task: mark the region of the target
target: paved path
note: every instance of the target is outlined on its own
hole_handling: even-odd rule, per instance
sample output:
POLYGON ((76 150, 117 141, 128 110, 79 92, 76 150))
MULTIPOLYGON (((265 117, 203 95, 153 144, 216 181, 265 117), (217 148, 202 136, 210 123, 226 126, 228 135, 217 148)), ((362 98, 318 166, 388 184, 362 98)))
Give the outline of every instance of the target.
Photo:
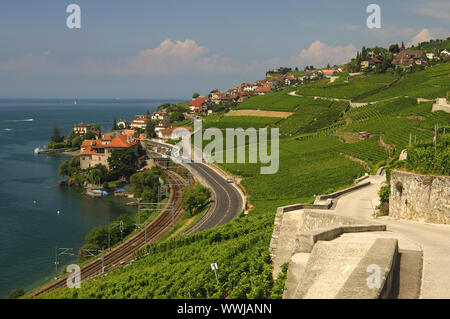
MULTIPOLYGON (((394 235, 416 244, 422 248, 423 252, 423 274, 420 298, 443 298, 450 299, 450 225, 433 224, 406 220, 397 220, 390 217, 381 217, 376 219, 386 224, 389 232, 394 235)), ((370 200, 372 200, 373 205, 378 205, 378 191, 385 179, 384 176, 370 176, 371 185, 350 193, 339 198, 334 212, 346 216, 373 220, 373 213, 370 200)), ((410 249, 399 240, 399 248, 410 249)))

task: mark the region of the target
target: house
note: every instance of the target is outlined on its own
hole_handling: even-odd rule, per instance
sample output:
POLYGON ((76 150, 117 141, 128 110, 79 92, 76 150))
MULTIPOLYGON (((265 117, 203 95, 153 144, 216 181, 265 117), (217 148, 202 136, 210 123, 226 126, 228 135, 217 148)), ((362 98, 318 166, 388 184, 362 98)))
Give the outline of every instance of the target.
POLYGON ((426 55, 427 59, 430 60, 438 59, 438 56, 433 52, 427 52, 426 55))
POLYGON ((446 57, 450 56, 450 51, 449 51, 446 49, 445 49, 441 51, 440 54, 442 56, 448 56, 446 57))
POLYGON ((248 92, 253 92, 257 87, 257 86, 251 83, 244 83, 242 86, 242 90, 248 92))
POLYGON ((124 129, 126 130, 122 130, 121 134, 123 135, 127 135, 133 137, 139 136, 138 135, 138 134, 137 130, 133 129, 124 129))
POLYGON ((133 129, 145 129, 148 121, 148 117, 145 115, 136 115, 134 119, 131 123, 130 127, 133 129))
POLYGON ((320 70, 323 72, 324 76, 328 77, 332 76, 338 72, 334 69, 322 69, 324 70, 320 70))
POLYGON ((120 129, 125 129, 129 127, 129 123, 128 121, 124 119, 120 119, 117 123, 117 127, 120 129))
POLYGON ((159 111, 161 112, 156 112, 152 113, 151 118, 154 121, 160 121, 164 120, 165 121, 169 121, 170 117, 168 113, 167 112, 159 111))
POLYGON ((166 140, 171 139, 172 133, 174 130, 179 129, 185 129, 191 132, 193 131, 192 127, 169 127, 171 128, 162 129, 158 131, 157 136, 161 139, 166 140))
POLYGON ((239 98, 237 94, 229 93, 230 94, 226 94, 222 95, 221 100, 222 104, 225 105, 229 105, 237 102, 239 98))
POLYGON ((256 88, 254 92, 255 92, 256 95, 263 95, 267 93, 270 93, 272 90, 270 86, 261 86, 257 88, 256 88))
POLYGON ((81 169, 87 169, 91 167, 95 167, 97 164, 101 164, 109 169, 109 165, 108 161, 113 151, 118 149, 133 148, 137 150, 138 145, 136 140, 132 137, 128 135, 120 135, 113 138, 109 135, 104 135, 101 139, 91 140, 84 140, 81 146, 80 159, 80 165, 81 169))
POLYGON ((208 109, 207 103, 207 99, 202 97, 203 98, 198 98, 194 99, 190 102, 189 107, 191 112, 202 113, 206 113, 208 109))
POLYGON ((160 130, 170 129, 172 127, 170 123, 167 121, 163 120, 163 121, 158 122, 154 130, 157 136, 160 130))
POLYGON ((361 65, 362 68, 375 67, 377 67, 375 66, 382 63, 382 60, 379 59, 374 57, 371 57, 366 60, 362 61, 360 65, 361 65))
POLYGON ((210 92, 210 98, 211 102, 215 104, 219 104, 221 101, 221 92, 217 90, 214 90, 210 92))
POLYGON ((411 50, 409 49, 399 52, 395 58, 393 59, 392 64, 397 66, 400 65, 406 64, 411 65, 417 64, 418 65, 425 65, 429 63, 425 54, 422 50, 411 50))
POLYGON ((88 131, 92 132, 96 135, 98 135, 101 133, 97 130, 95 130, 94 126, 90 124, 89 124, 82 123, 74 125, 74 127, 73 132, 78 135, 85 135, 88 131))

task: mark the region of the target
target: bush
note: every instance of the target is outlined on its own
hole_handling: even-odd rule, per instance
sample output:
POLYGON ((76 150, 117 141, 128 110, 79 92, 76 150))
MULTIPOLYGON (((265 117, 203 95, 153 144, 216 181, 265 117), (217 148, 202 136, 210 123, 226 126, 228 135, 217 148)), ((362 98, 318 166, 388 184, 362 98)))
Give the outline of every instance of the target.
POLYGON ((66 143, 62 142, 49 142, 48 144, 48 148, 51 149, 61 149, 66 147, 66 143))
POLYGON ((8 297, 8 299, 17 299, 22 296, 25 295, 25 290, 22 288, 16 288, 18 289, 13 289, 10 293, 8 297))

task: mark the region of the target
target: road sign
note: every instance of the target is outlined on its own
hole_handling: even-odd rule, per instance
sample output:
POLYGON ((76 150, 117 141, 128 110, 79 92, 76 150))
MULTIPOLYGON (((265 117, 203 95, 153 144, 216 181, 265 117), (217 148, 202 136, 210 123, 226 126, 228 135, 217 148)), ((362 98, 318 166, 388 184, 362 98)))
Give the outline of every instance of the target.
POLYGON ((214 264, 211 264, 211 269, 213 270, 217 270, 218 268, 217 264, 216 263, 212 263, 214 264))

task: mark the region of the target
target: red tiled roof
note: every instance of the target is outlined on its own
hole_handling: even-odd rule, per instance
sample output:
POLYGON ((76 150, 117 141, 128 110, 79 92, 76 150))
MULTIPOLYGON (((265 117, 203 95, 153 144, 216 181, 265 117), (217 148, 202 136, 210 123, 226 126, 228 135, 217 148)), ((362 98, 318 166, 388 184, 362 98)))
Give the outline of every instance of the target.
POLYGON ((196 107, 200 107, 207 101, 204 99, 199 98, 192 100, 189 105, 192 106, 196 107))
POLYGON ((124 135, 121 135, 116 137, 105 147, 112 148, 125 148, 130 147, 136 144, 137 143, 133 140, 129 142, 127 140, 128 136, 124 135))
POLYGON ((259 87, 255 89, 255 92, 260 93, 265 93, 270 92, 271 88, 266 86, 261 86, 263 87, 259 87))

